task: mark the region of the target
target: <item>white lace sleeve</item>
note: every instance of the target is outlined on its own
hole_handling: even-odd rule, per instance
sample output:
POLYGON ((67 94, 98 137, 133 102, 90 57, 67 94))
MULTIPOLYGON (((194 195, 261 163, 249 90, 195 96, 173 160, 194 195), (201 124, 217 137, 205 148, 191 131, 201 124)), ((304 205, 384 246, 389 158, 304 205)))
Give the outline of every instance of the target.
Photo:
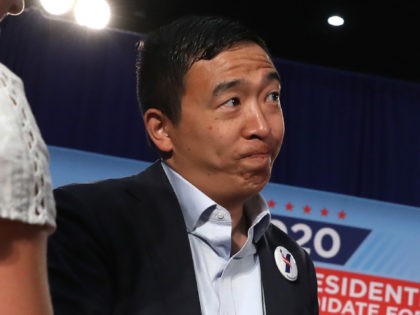
POLYGON ((0 218, 15 220, 30 224, 42 225, 46 224, 54 228, 56 227, 55 219, 56 211, 52 191, 52 187, 49 166, 49 154, 26 98, 22 81, 6 67, 0 63, 0 218))

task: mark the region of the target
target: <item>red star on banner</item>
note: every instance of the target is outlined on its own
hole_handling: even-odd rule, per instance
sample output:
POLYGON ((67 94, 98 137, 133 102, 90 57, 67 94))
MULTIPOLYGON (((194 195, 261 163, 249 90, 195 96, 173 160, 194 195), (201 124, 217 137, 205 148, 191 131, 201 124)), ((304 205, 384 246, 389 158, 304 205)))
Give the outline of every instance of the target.
POLYGON ((269 200, 267 203, 269 208, 274 208, 276 206, 276 202, 273 200, 269 200))
POLYGON ((285 209, 288 211, 292 211, 294 207, 295 206, 291 203, 289 202, 285 205, 285 209))
POLYGON ((328 209, 324 208, 321 210, 321 216, 328 216, 329 212, 328 209))
POLYGON ((342 210, 340 211, 339 211, 338 215, 339 219, 345 219, 347 214, 342 210))
POLYGON ((305 205, 303 208, 303 210, 305 214, 309 214, 311 211, 311 207, 309 205, 305 205))

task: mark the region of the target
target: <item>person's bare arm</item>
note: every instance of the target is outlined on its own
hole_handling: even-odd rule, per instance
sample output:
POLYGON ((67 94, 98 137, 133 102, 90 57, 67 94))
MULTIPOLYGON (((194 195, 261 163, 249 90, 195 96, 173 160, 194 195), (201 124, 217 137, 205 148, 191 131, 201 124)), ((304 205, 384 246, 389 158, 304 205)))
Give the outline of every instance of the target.
POLYGON ((46 262, 47 239, 49 232, 47 228, 40 226, 31 225, 4 219, 0 219, 0 302, 2 315, 49 315, 53 314, 49 292, 48 285, 46 262))

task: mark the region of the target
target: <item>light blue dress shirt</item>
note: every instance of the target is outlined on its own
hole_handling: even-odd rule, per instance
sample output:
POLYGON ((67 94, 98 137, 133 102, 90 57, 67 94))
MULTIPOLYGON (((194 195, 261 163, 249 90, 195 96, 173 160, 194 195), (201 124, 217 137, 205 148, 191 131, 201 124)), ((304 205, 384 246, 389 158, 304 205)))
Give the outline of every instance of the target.
POLYGON ((192 253, 202 314, 207 315, 263 315, 265 311, 259 260, 256 250, 255 244, 262 236, 268 227, 271 217, 267 204, 261 195, 257 195, 249 200, 245 206, 246 215, 252 223, 248 230, 248 238, 244 246, 235 254, 231 257, 231 218, 229 212, 224 208, 216 203, 163 162, 162 164, 165 172, 175 192, 181 207, 186 225, 192 253))

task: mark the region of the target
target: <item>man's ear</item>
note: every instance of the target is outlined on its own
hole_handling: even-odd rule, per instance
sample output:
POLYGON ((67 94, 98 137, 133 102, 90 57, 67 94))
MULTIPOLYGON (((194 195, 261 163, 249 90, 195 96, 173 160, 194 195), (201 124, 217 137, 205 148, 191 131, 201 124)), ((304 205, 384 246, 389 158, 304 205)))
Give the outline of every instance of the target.
POLYGON ((155 108, 149 108, 144 114, 143 116, 145 127, 151 140, 160 151, 165 154, 170 154, 172 150, 172 142, 167 132, 168 124, 171 124, 171 122, 166 115, 159 110, 155 108))

